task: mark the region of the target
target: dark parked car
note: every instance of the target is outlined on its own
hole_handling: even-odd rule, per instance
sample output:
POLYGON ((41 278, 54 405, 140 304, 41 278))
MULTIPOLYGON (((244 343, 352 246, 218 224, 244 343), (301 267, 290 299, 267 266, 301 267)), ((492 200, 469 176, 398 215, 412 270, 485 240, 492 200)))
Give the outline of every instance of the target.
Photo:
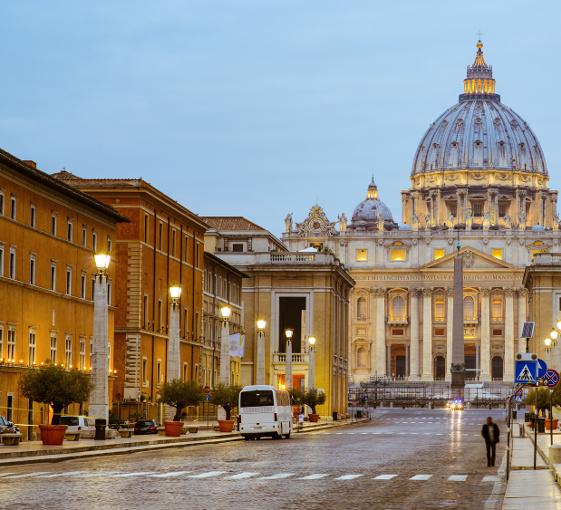
POLYGON ((134 435, 151 434, 158 434, 158 424, 155 420, 147 419, 142 420, 138 420, 135 424, 134 429, 134 435))
POLYGON ((11 421, 8 421, 5 417, 0 415, 0 434, 7 433, 18 433, 20 432, 18 427, 14 425, 11 421))

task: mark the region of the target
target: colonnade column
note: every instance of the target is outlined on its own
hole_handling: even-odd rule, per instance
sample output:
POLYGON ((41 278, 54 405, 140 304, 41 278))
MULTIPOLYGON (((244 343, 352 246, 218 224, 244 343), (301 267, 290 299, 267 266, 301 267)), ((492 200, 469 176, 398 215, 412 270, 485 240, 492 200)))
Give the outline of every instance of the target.
POLYGON ((446 316, 447 320, 447 337, 446 356, 446 360, 445 381, 451 381, 451 367, 452 361, 453 339, 453 322, 454 288, 450 289, 447 289, 447 312, 446 316))
MULTIPOLYGON (((519 333, 521 333, 523 325, 526 320, 527 316, 527 296, 528 292, 526 288, 518 289, 518 327, 519 333)), ((523 338, 519 338, 518 347, 518 352, 522 353, 526 352, 526 340, 523 338)))
POLYGON ((376 323, 375 344, 376 358, 375 371, 377 376, 386 376, 386 352, 385 329, 385 303, 386 291, 383 289, 375 289, 376 313, 376 323))
POLYGON ((370 289, 370 294, 369 296, 370 300, 368 314, 370 321, 371 326, 370 331, 371 338, 370 341, 370 375, 374 377, 376 370, 376 339, 377 335, 376 326, 372 319, 376 320, 376 289, 370 289))
POLYGON ((513 382, 514 378, 514 308, 513 289, 506 289, 505 292, 505 346, 504 364, 503 381, 513 382))
POLYGON ((410 353, 410 371, 409 380, 419 380, 419 305, 418 301, 419 291, 418 289, 411 289, 410 294, 410 353))
POLYGON ((432 342, 432 301, 431 299, 432 289, 423 289, 423 362, 421 379, 424 381, 433 381, 432 342))
POLYGON ((480 381, 488 381, 491 379, 490 366, 490 309, 489 305, 490 289, 481 289, 480 293, 481 297, 481 332, 480 339, 481 337, 480 360, 480 369, 479 376, 480 381))

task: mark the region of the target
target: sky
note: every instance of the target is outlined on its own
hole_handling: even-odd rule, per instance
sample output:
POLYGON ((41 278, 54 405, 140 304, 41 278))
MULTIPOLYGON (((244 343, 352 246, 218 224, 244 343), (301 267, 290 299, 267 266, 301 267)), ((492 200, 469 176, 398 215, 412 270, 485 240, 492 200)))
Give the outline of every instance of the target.
POLYGON ((141 177, 199 215, 243 215, 279 235, 287 212, 293 212, 295 221, 303 221, 312 205, 319 203, 333 222, 342 211, 348 216, 364 197, 372 174, 378 185, 381 199, 391 208, 395 220, 401 221, 400 190, 408 188, 412 159, 418 144, 431 122, 458 100, 467 65, 472 63, 479 31, 503 102, 523 117, 537 134, 545 154, 553 188, 561 188, 561 149, 559 125, 561 106, 559 99, 561 40, 561 3, 555 1, 531 2, 516 0, 453 2, 442 0, 345 0, 199 0, 97 0, 93 2, 26 0, 1 3, 0 57, 3 67, 0 82, 0 147, 22 159, 33 159, 43 171, 53 173, 63 168, 83 177, 141 177))

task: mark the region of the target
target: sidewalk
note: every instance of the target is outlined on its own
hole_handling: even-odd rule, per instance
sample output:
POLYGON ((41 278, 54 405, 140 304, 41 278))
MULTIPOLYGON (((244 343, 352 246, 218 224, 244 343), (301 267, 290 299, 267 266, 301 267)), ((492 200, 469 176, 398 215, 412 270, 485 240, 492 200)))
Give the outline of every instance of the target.
MULTIPOLYGON (((513 428, 514 435, 513 440, 512 467, 502 507, 503 510, 517 510, 535 508, 542 510, 561 510, 561 491, 552 472, 542 457, 543 449, 538 448, 538 452, 536 465, 537 469, 533 470, 534 448, 532 431, 527 427, 525 437, 518 437, 517 424, 515 421, 513 428)), ((538 438, 538 446, 546 440, 549 447, 549 435, 540 434, 538 438)), ((561 441, 561 434, 556 434, 560 443, 561 441)))
MULTIPOLYGON (((197 433, 188 433, 178 438, 173 438, 157 435, 150 435, 134 436, 130 438, 118 438, 99 441, 91 439, 82 439, 78 441, 66 441, 60 446, 44 446, 41 441, 31 441, 23 442, 16 446, 6 446, 0 445, 0 467, 11 465, 44 462, 53 462, 104 455, 112 455, 167 448, 194 446, 202 444, 213 444, 243 440, 239 432, 223 433, 212 430, 204 430, 197 433)), ((294 434, 311 432, 368 421, 366 418, 358 420, 325 421, 318 423, 305 422, 303 430, 299 432, 294 428, 294 434)))

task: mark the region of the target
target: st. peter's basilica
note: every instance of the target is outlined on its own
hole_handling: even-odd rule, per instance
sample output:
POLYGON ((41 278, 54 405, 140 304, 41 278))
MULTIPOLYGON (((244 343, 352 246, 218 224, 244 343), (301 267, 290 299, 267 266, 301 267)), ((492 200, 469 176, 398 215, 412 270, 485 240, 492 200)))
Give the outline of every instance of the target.
POLYGON ((374 179, 368 185, 364 200, 357 205, 349 222, 343 212, 335 222, 330 220, 319 205, 313 206, 305 220, 293 224, 290 214, 286 219, 283 240, 291 251, 316 249, 332 251, 348 269, 356 282, 352 295, 349 356, 351 378, 355 382, 383 376, 420 381, 449 380, 452 336, 452 294, 453 260, 459 238, 464 261, 464 326, 466 378, 480 381, 513 381, 514 354, 525 347, 519 330, 527 315, 527 293, 522 284, 524 270, 535 254, 555 250, 561 238, 557 213, 557 191, 549 189, 546 161, 536 135, 519 115, 503 104, 495 89, 491 66, 485 62, 483 44, 479 40, 474 63, 468 66, 460 101, 442 113, 428 128, 413 157, 409 188, 401 192, 403 220, 399 226, 382 200, 374 179))

